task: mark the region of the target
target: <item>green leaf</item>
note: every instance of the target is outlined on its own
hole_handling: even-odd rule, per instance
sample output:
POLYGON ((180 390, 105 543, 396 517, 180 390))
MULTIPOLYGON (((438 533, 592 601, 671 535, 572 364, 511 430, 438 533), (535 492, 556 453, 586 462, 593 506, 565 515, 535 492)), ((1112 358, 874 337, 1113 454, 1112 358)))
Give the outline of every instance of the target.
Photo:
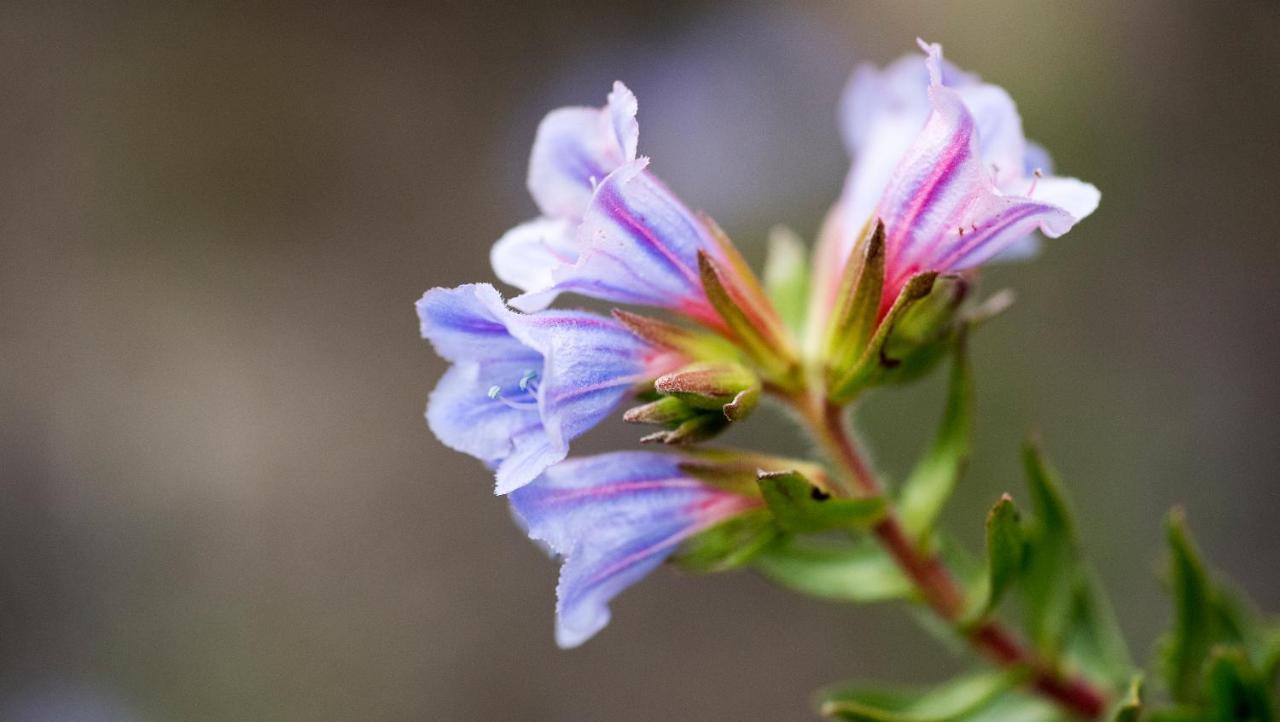
POLYGON ((768 547, 754 560, 755 567, 773 581, 803 594, 837 601, 872 602, 908 598, 914 595, 914 586, 879 546, 872 542, 847 542, 841 543, 799 542, 792 538, 783 537, 768 547))
POLYGON ((824 716, 856 722, 955 722, 968 719, 974 714, 994 703, 998 697, 1012 689, 1024 679, 1025 673, 1019 670, 995 670, 971 673, 919 694, 853 689, 832 690, 823 695, 820 710, 824 716))
POLYGON ((1206 673, 1210 706, 1220 722, 1274 722, 1276 709, 1267 683, 1250 663, 1243 648, 1215 648, 1206 673))
POLYGON ((718 572, 740 567, 752 561, 775 537, 777 532, 767 511, 762 509, 740 515, 720 523, 684 541, 671 560, 690 571, 701 572, 718 572))
POLYGON ((1122 685, 1131 678, 1133 666, 1127 646, 1113 612, 1091 569, 1081 568, 1077 576, 1072 598, 1071 610, 1065 634, 1064 656, 1081 667, 1086 676, 1109 687, 1122 685))
POLYGON ((1137 674, 1132 677, 1125 695, 1119 702, 1111 718, 1115 722, 1138 722, 1143 710, 1142 691, 1143 675, 1137 674))
POLYGON ((946 404, 940 426, 931 445, 903 485, 899 501, 901 519, 908 533, 913 539, 922 540, 928 536, 963 471, 969 456, 973 390, 965 343, 962 336, 956 344, 946 404))
POLYGON ((784 530, 792 532, 814 532, 842 528, 868 528, 884 516, 886 505, 884 497, 871 497, 855 499, 835 498, 796 471, 780 472, 761 472, 758 481, 762 493, 779 526, 784 530))
POLYGON ((885 267, 885 230, 882 222, 877 222, 871 233, 847 259, 841 277, 836 306, 831 315, 827 328, 825 349, 829 378, 837 379, 849 373, 864 353, 875 329, 882 296, 885 267))
POLYGON ((1171 550, 1171 581, 1175 610, 1174 626, 1161 644, 1161 664, 1167 685, 1175 701, 1190 702, 1199 700, 1201 673, 1208 657, 1215 637, 1215 626, 1212 584, 1198 551, 1188 535, 1183 514, 1176 509, 1169 517, 1167 525, 1168 542, 1171 550))
POLYGON ((809 266, 807 262, 805 244, 794 232, 784 226, 776 226, 769 232, 767 257, 764 268, 764 282, 766 294, 774 305, 784 323, 798 336, 802 331, 807 311, 809 277, 809 266))
POLYGON ((1038 446, 1031 441, 1024 446, 1023 459, 1032 501, 1034 516, 1025 527, 1027 542, 1022 576, 1025 605, 1024 621, 1028 636, 1039 651, 1050 658, 1057 656, 1072 605, 1077 574, 1077 546, 1072 515, 1059 481, 1047 464, 1038 446))
POLYGON ((1009 495, 1005 494, 989 512, 986 522, 986 543, 988 587, 985 600, 979 616, 985 616, 995 609, 1003 595, 1014 582, 1021 570, 1024 542, 1017 509, 1009 495))

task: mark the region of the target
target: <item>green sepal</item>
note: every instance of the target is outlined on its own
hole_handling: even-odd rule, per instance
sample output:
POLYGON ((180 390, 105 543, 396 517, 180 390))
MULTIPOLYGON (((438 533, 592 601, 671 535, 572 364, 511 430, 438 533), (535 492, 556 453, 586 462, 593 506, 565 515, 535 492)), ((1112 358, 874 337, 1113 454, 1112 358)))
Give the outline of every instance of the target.
POLYGON ((698 362, 662 376, 655 380, 653 388, 660 393, 678 398, 693 408, 712 411, 721 411, 727 420, 736 421, 746 418, 755 407, 760 395, 760 381, 751 371, 737 363, 721 361, 717 362, 698 362))
POLYGON ((754 567, 774 582, 806 595, 837 601, 866 603, 911 598, 916 594, 913 584, 879 546, 869 540, 834 542, 809 541, 803 542, 784 536, 765 548, 754 560, 754 567))
POLYGON ((744 513, 722 522, 684 541, 671 560, 688 571, 701 572, 718 572, 738 568, 747 564, 774 539, 777 533, 770 514, 764 508, 744 513))
POLYGON ((1004 494, 988 513, 985 530, 986 546, 986 568, 987 588, 976 618, 984 617, 995 609, 1005 593, 1014 583, 1021 571, 1025 543, 1018 511, 1010 495, 1004 494))
POLYGON ((1167 523, 1167 536, 1171 554, 1170 584, 1174 600, 1174 618, 1173 627, 1160 644, 1160 666, 1170 693, 1175 701, 1187 703, 1199 701, 1201 697, 1201 676, 1214 642, 1216 621, 1213 600, 1213 587, 1205 566, 1187 531, 1183 514, 1178 509, 1169 515, 1167 523))
POLYGON ((1125 694, 1117 703, 1113 712, 1110 716, 1111 722, 1138 722, 1144 710, 1142 695, 1143 681, 1143 675, 1139 673, 1132 676, 1125 694))
POLYGON ((799 380, 799 367, 790 340, 767 299, 754 300, 740 287, 744 284, 734 285, 733 277, 729 276, 725 268, 704 251, 699 250, 698 259, 700 278, 708 300, 724 322, 729 331, 749 357, 770 380, 784 387, 793 387, 799 380))
POLYGON ((901 360, 887 355, 885 344, 895 325, 905 312, 930 293, 938 276, 934 271, 913 275, 906 283, 891 307, 879 324, 856 362, 846 372, 838 367, 829 367, 827 375, 828 395, 833 402, 840 404, 849 402, 866 388, 885 381, 888 374, 901 364, 901 360))
POLYGON ((1027 677, 1023 669, 985 671, 970 673, 923 692, 880 690, 855 687, 829 689, 819 693, 819 712, 827 717, 855 722, 958 722, 969 719, 994 703, 1003 695, 1011 691, 1027 677))
POLYGON ((847 259, 842 274, 837 298, 838 304, 830 316, 826 333, 825 356, 829 381, 849 374, 863 355, 875 327, 883 290, 885 267, 885 230, 882 222, 877 221, 872 233, 847 259))
POLYGON ((831 488, 826 472, 820 465, 810 461, 777 456, 748 450, 707 447, 695 447, 681 451, 684 460, 679 465, 682 472, 713 486, 748 496, 760 496, 758 477, 761 472, 786 471, 796 471, 804 475, 812 484, 829 493, 831 488))
POLYGON ((621 309, 612 309, 612 316, 621 323, 635 336, 658 348, 678 352, 687 357, 705 360, 732 360, 740 357, 737 349, 728 341, 720 337, 621 309))
POLYGON ((678 424, 672 429, 656 432, 643 436, 640 440, 642 444, 652 444, 659 443, 669 445, 684 445, 697 443, 711 439, 723 432, 731 422, 722 412, 705 411, 678 424))
POLYGON ((883 518, 886 508, 884 497, 870 497, 854 499, 832 497, 828 491, 813 483, 797 471, 761 472, 757 479, 764 499, 780 528, 789 532, 815 532, 836 529, 867 529, 883 518))
POLYGON ((946 403, 939 428, 931 445, 903 484, 899 498, 899 505, 902 522, 909 535, 920 543, 927 538, 963 472, 970 454, 970 443, 973 389, 966 344, 962 333, 955 345, 946 403))
POLYGON ((1223 722, 1273 722, 1276 718, 1276 707, 1269 684, 1251 664, 1245 651, 1237 647, 1220 647, 1213 650, 1206 672, 1206 692, 1214 719, 1223 722))
POLYGON ((701 414, 700 410, 673 396, 665 396, 629 409, 623 415, 623 421, 630 423, 664 426, 672 428, 684 422, 701 414))
POLYGON ((903 383, 917 379, 932 369, 945 355, 954 337, 968 325, 958 311, 968 292, 969 283, 958 275, 942 275, 935 280, 928 294, 905 310, 886 338, 882 356, 895 360, 894 366, 883 375, 886 383, 903 383))
POLYGON ((1077 572, 1077 542, 1072 514, 1057 476, 1048 466, 1038 445, 1033 441, 1028 441, 1023 450, 1023 460, 1032 502, 1033 517, 1024 527, 1027 543, 1022 574, 1022 586, 1025 605, 1024 622, 1028 636, 1039 651, 1049 658, 1056 657, 1061 648, 1062 638, 1069 619, 1077 572))
POLYGON ((773 304, 784 324, 797 336, 802 333, 807 310, 809 277, 809 269, 805 244, 793 231, 783 226, 775 226, 769 231, 763 278, 766 294, 773 304))

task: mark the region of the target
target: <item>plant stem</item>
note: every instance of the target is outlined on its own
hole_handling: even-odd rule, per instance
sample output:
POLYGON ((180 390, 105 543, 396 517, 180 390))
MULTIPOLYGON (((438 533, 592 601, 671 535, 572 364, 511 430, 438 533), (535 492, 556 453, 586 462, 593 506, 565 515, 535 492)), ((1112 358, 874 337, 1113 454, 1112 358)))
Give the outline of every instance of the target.
MULTIPOLYGON (((1067 677, 1057 672, 1053 664, 1031 651, 996 620, 987 620, 962 633, 973 646, 998 664, 1011 667, 1025 667, 1031 674, 1031 686, 1046 697, 1075 714, 1087 719, 1099 719, 1106 706, 1106 695, 1080 676, 1067 677)), ((965 595, 938 555, 924 552, 911 542, 895 511, 891 507, 885 517, 873 529, 875 536, 917 587, 925 601, 940 617, 958 627, 966 608, 965 595)), ((883 493, 882 486, 860 452, 846 424, 844 409, 815 396, 789 398, 792 403, 808 422, 812 431, 847 477, 844 491, 856 496, 875 496, 883 493)))

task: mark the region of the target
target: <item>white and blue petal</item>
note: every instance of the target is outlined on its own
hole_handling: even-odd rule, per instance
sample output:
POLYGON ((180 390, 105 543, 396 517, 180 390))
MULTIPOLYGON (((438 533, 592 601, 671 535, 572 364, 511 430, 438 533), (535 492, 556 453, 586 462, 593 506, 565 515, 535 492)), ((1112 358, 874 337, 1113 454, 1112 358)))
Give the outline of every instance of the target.
POLYGON ((699 250, 716 253, 717 247, 704 224, 657 179, 645 171, 649 159, 639 158, 614 171, 598 185, 576 235, 580 256, 576 263, 554 269, 555 284, 541 292, 532 292, 513 299, 512 305, 527 311, 543 307, 558 293, 571 292, 612 302, 672 308, 700 319, 715 318, 700 285, 697 256, 699 250))
POLYGON ((758 501, 703 484, 681 472, 679 456, 648 452, 619 452, 567 461, 549 468, 541 478, 511 495, 512 508, 529 535, 564 559, 557 591, 556 643, 566 648, 580 645, 609 623, 609 601, 661 564, 684 540, 718 522, 759 505, 758 501))
POLYGON ((535 291, 547 288, 555 284, 553 272, 558 266, 574 264, 578 258, 578 249, 576 241, 576 221, 559 218, 541 217, 514 227, 502 236, 491 249, 490 257, 492 268, 499 279, 524 291, 535 291))
POLYGON ((504 494, 528 483, 550 465, 564 459, 573 440, 603 420, 635 383, 663 370, 650 364, 657 357, 653 350, 612 319, 572 310, 526 315, 508 309, 495 289, 482 283, 450 289, 432 289, 417 303, 422 333, 443 357, 455 363, 432 392, 427 411, 428 425, 444 444, 476 457, 495 470, 496 493, 504 494))
MULTIPOLYGON (((935 79, 929 90, 932 111, 919 135, 903 156, 878 205, 876 214, 886 225, 886 303, 890 303, 908 276, 921 271, 965 270, 989 260, 1009 248, 1024 245, 1026 237, 1037 230, 1050 237, 1059 237, 1097 206, 1098 194, 1093 186, 1073 179, 1039 178, 1029 179, 1022 193, 1005 193, 997 183, 997 175, 983 154, 980 127, 960 93, 940 83, 940 49, 932 45, 929 65, 935 79)), ((1001 107, 997 94, 991 94, 989 108, 1001 107)), ((999 143, 1015 144, 1007 138, 999 143)))
POLYGON ((527 182, 530 193, 545 217, 573 220, 581 216, 589 203, 595 186, 616 168, 635 158, 638 140, 637 103, 634 95, 620 81, 615 83, 604 108, 576 107, 561 108, 549 113, 539 125, 531 155, 527 182))

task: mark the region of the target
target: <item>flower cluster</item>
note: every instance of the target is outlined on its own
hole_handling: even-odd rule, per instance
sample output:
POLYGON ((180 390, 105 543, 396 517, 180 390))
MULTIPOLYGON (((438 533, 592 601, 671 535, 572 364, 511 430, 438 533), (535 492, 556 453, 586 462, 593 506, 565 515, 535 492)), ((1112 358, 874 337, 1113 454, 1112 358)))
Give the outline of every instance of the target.
POLYGON ((860 66, 853 74, 841 106, 841 125, 853 162, 843 191, 823 226, 809 272, 796 262, 759 280, 712 220, 691 210, 656 176, 638 149, 637 98, 617 82, 603 107, 567 107, 548 114, 537 130, 528 171, 528 189, 541 215, 510 230, 492 248, 495 276, 522 292, 507 302, 487 283, 429 290, 417 304, 422 334, 451 365, 430 397, 426 420, 440 441, 487 464, 527 533, 562 558, 555 638, 564 647, 579 645, 607 624, 609 600, 677 552, 719 568, 782 531, 865 523, 882 507, 808 462, 694 446, 747 417, 765 394, 800 409, 842 408, 868 387, 917 375, 933 365, 983 310, 964 303, 974 268, 989 260, 1025 254, 1034 249, 1036 234, 1059 237, 1096 208, 1099 192, 1088 183, 1052 175, 1047 154, 1024 138, 1017 110, 1005 92, 943 61, 939 46, 920 43, 925 55, 905 57, 883 70, 860 66), (668 446, 665 451, 629 451, 569 459, 570 443, 612 414, 629 397, 637 402, 623 418, 659 427, 643 440, 668 446), (618 309, 610 316, 548 307, 564 293, 641 309, 618 309), (780 312, 779 283, 807 286, 807 307, 797 314, 780 312))

